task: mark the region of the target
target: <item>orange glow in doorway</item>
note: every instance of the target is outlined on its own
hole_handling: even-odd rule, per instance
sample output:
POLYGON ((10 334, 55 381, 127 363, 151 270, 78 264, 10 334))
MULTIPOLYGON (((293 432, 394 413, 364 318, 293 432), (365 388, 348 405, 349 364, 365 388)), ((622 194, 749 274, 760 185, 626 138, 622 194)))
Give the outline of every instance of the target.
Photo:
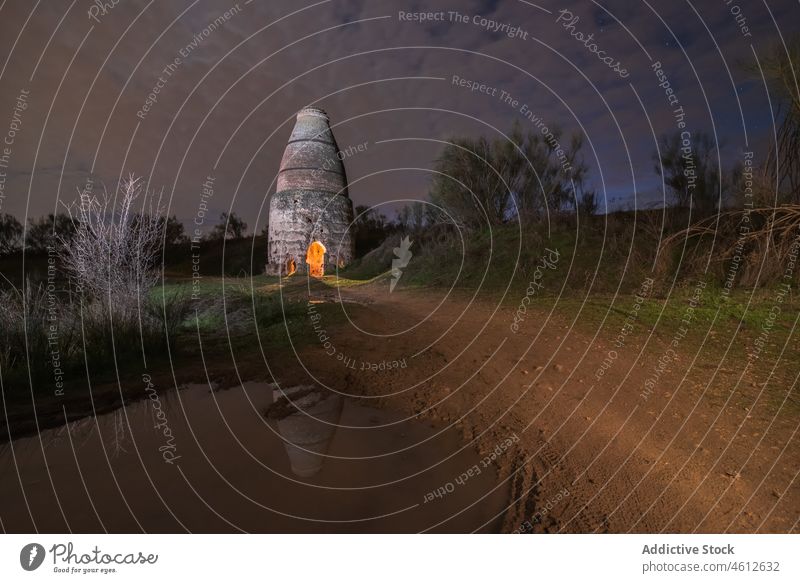
POLYGON ((308 247, 306 255, 306 262, 308 265, 309 275, 313 277, 323 277, 324 273, 324 256, 326 249, 319 241, 313 241, 308 247))
POLYGON ((295 273, 296 271, 296 264, 293 258, 289 258, 286 263, 286 275, 289 276, 295 273))

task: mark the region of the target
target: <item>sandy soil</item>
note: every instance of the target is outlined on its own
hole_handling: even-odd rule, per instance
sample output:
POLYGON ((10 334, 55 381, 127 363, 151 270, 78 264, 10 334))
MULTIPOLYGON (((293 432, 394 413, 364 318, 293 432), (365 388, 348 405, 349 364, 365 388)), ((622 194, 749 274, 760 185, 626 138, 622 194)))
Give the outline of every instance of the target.
POLYGON ((165 435, 155 428, 153 403, 149 400, 1 446, 0 520, 5 531, 215 532, 220 531, 282 532, 629 532, 786 532, 797 530, 800 495, 798 484, 797 412, 788 406, 796 389, 796 353, 778 361, 772 378, 742 377, 740 362, 724 357, 724 339, 712 339, 701 347, 688 337, 680 345, 674 362, 643 399, 644 385, 672 339, 636 326, 613 361, 607 360, 616 330, 593 332, 545 309, 529 310, 515 333, 511 328, 514 310, 440 290, 388 291, 388 282, 337 289, 295 279, 284 293, 315 302, 337 302, 349 316, 330 323, 310 309, 306 325, 314 330, 320 341, 287 346, 284 353, 261 362, 237 360, 236 375, 269 380, 265 369, 287 387, 315 381, 347 396, 345 409, 322 472, 309 480, 292 476, 280 436, 262 415, 272 398, 267 382, 247 383, 211 393, 205 385, 175 392, 159 379, 159 401, 169 421, 178 462, 165 462, 165 435))
POLYGON ((371 286, 316 292, 316 298, 363 304, 346 324, 323 328, 331 340, 299 350, 294 357, 320 381, 413 418, 432 419, 458 429, 468 443, 485 452, 512 435, 521 438, 513 455, 504 455, 497 463, 511 494, 502 517, 504 531, 553 532, 785 532, 797 530, 800 513, 798 415, 788 404, 797 386, 797 355, 791 351, 779 360, 770 379, 743 375, 741 362, 723 356, 726 339, 708 340, 701 346, 687 338, 679 344, 675 361, 655 384, 646 399, 641 396, 656 364, 673 339, 639 328, 630 333, 612 362, 607 358, 617 331, 605 330, 595 337, 563 317, 542 310, 528 312, 516 333, 512 332, 513 310, 439 290, 389 293, 386 281, 371 286), (391 367, 399 360, 405 368, 391 367))

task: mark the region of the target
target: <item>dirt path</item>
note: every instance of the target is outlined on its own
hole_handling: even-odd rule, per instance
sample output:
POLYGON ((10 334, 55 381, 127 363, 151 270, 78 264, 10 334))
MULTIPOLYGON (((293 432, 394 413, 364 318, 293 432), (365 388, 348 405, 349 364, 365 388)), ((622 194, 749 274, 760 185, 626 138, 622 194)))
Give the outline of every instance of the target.
POLYGON ((515 334, 511 327, 515 310, 439 290, 389 292, 385 281, 366 286, 336 290, 313 287, 312 298, 328 302, 340 296, 344 310, 356 303, 362 307, 349 310, 350 322, 331 325, 309 313, 321 341, 296 352, 287 372, 299 364, 321 382, 372 404, 400 411, 410 418, 429 418, 459 429, 467 442, 488 453, 509 438, 516 440, 512 453, 497 456, 498 488, 510 488, 511 494, 502 529, 541 532, 786 532, 796 530, 800 501, 796 406, 788 407, 795 389, 797 354, 783 354, 771 379, 742 375, 742 363, 724 356, 724 339, 707 341, 702 345, 690 338, 662 337, 641 326, 633 326, 620 347, 611 343, 619 330, 603 329, 598 334, 544 308, 527 311, 515 334), (666 353, 671 364, 654 373, 666 353))
POLYGON ((527 309, 512 330, 517 298, 498 309, 496 297, 478 298, 438 289, 389 292, 387 280, 341 289, 295 276, 283 290, 288 299, 308 306, 301 321, 290 321, 295 346, 262 351, 246 330, 234 351, 219 337, 216 353, 204 344, 203 360, 187 349, 175 373, 192 376, 199 390, 174 392, 170 375, 153 376, 182 456, 180 467, 162 461, 163 436, 153 429, 151 408, 139 381, 122 387, 136 397, 123 408, 58 428, 0 445, 0 525, 5 531, 220 532, 242 530, 257 532, 495 532, 796 532, 800 505, 796 347, 765 354, 760 367, 746 373, 740 350, 729 350, 730 336, 697 330, 683 338, 633 322, 620 343, 620 322, 596 329, 563 310, 551 314, 546 299, 527 309), (280 438, 267 428, 263 413, 273 393, 265 388, 273 378, 288 386, 309 383, 309 377, 350 397, 322 473, 309 481, 292 479, 280 438), (209 394, 206 375, 218 386, 231 389, 209 394), (332 317, 334 302, 348 317, 332 317), (122 427, 128 434, 121 446, 118 437, 122 427))

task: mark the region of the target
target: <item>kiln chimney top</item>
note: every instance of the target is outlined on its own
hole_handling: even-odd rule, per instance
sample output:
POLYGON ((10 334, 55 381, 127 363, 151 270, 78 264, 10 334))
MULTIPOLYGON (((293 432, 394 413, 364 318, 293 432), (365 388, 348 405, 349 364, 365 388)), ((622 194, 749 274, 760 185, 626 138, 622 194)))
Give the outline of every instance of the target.
POLYGON ((325 111, 316 107, 305 107, 297 113, 296 122, 283 155, 277 182, 277 192, 288 190, 299 190, 325 192, 348 197, 347 180, 342 156, 330 127, 329 118, 325 111))
POLYGON ((297 114, 298 119, 303 116, 314 116, 324 118, 325 120, 329 120, 327 113, 322 109, 317 107, 311 106, 302 108, 297 114))

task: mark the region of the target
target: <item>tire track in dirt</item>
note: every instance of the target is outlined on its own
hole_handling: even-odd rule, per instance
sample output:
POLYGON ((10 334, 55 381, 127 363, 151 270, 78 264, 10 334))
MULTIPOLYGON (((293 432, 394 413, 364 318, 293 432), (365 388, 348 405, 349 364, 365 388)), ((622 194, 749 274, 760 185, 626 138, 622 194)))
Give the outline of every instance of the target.
MULTIPOLYGON (((416 354, 424 345, 430 348, 409 361, 407 368, 379 373, 350 371, 343 377, 331 359, 318 360, 318 347, 307 347, 299 357, 315 364, 322 377, 337 382, 337 375, 348 393, 371 398, 369 402, 441 423, 457 425, 465 441, 485 450, 512 434, 521 437, 515 449, 496 463, 497 481, 509 490, 509 507, 503 518, 503 531, 516 531, 527 524, 531 532, 626 532, 635 523, 637 531, 655 532, 671 521, 671 530, 682 532, 697 528, 708 508, 727 484, 709 481, 692 500, 688 499, 705 467, 702 456, 673 476, 697 445, 694 437, 703 434, 704 420, 715 417, 719 399, 701 400, 699 379, 691 379, 684 399, 670 400, 670 377, 663 380, 664 393, 643 404, 638 393, 650 363, 643 359, 624 380, 621 369, 590 386, 588 379, 601 363, 608 347, 602 339, 591 344, 579 331, 560 325, 558 317, 547 322, 547 329, 535 329, 545 319, 531 311, 531 332, 515 335, 508 333, 509 309, 496 310, 490 301, 452 295, 439 307, 438 290, 404 291, 390 295, 378 284, 340 289, 342 305, 362 304, 351 316, 361 330, 388 332, 413 329, 385 340, 354 332, 346 323, 334 330, 338 348, 358 357, 378 361, 416 354), (697 400, 701 405, 688 424, 683 422, 697 400), (561 335, 569 334, 569 342, 564 342, 561 335)), ((736 495, 714 520, 703 524, 709 530, 726 523, 755 491, 738 485, 726 491, 736 495)), ((701 445, 710 458, 725 445, 726 424, 701 445)), ((798 496, 794 491, 794 503, 783 505, 790 514, 798 496)), ((738 419, 731 414, 728 425, 735 426, 738 419)), ((777 483, 786 476, 774 476, 777 483)))

